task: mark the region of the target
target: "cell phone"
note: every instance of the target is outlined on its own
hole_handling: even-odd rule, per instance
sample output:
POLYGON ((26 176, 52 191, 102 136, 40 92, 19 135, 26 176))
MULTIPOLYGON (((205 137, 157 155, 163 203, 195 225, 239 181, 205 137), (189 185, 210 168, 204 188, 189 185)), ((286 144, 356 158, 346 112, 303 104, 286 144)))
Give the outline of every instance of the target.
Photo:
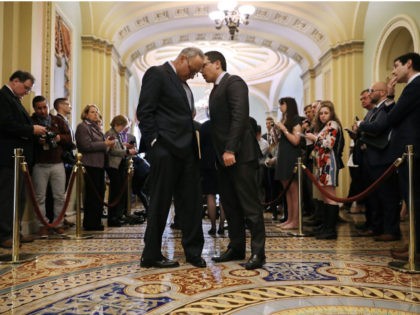
POLYGON ((109 136, 108 139, 111 140, 115 140, 115 137, 113 136, 109 136))
POLYGON ((354 135, 357 133, 355 132, 354 131, 349 129, 350 128, 345 128, 343 129, 349 133, 349 134, 354 135))
POLYGON ((358 116, 355 116, 355 120, 357 121, 361 121, 360 120, 358 116))

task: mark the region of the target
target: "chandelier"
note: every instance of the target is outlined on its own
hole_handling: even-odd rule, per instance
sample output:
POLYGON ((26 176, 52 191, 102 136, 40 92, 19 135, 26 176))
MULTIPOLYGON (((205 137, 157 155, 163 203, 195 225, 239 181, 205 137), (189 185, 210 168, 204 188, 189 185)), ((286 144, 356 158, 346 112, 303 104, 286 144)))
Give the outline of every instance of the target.
POLYGON ((214 11, 209 13, 209 18, 215 22, 216 29, 220 30, 224 24, 228 27, 231 41, 234 39, 235 33, 239 32, 239 28, 240 24, 249 25, 249 18, 255 11, 255 7, 251 5, 242 5, 237 8, 237 1, 230 1, 224 0, 218 2, 218 11, 214 11))

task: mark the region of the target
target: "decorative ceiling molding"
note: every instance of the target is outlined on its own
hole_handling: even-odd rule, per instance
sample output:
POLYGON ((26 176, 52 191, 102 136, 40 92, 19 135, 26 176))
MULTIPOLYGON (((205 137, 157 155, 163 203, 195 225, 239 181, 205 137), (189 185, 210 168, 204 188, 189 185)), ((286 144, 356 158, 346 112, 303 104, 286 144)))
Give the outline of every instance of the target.
POLYGON ((103 52, 107 54, 110 54, 114 51, 119 57, 119 53, 115 50, 114 45, 105 40, 97 38, 94 36, 81 36, 82 48, 95 50, 103 52))
MULTIPOLYGON (((187 42, 206 41, 230 41, 229 33, 211 33, 207 34, 203 33, 191 33, 187 35, 181 35, 173 37, 158 39, 142 47, 131 53, 130 58, 130 64, 135 63, 138 58, 145 55, 151 51, 170 45, 175 45, 187 42)), ((237 41, 232 43, 245 43, 268 48, 276 52, 278 52, 294 60, 304 69, 308 68, 308 61, 302 56, 291 48, 270 39, 265 39, 254 36, 243 34, 237 35, 237 41)))
MULTIPOLYGON (((228 62, 228 71, 233 74, 239 74, 250 84, 259 84, 265 82, 272 82, 273 78, 286 71, 290 67, 296 66, 296 63, 282 52, 265 46, 257 45, 250 43, 231 41, 228 39, 225 41, 204 41, 186 42, 178 43, 155 49, 140 55, 133 60, 133 65, 139 73, 143 73, 150 67, 154 65, 161 64, 168 60, 174 60, 180 51, 184 48, 193 45, 193 44, 203 49, 203 51, 216 50, 221 51, 225 56, 228 62)), ((202 79, 196 81, 202 81, 202 79)))
MULTIPOLYGON (((177 44, 189 41, 224 41, 230 39, 228 32, 219 32, 213 29, 211 32, 199 32, 191 33, 191 29, 198 28, 197 26, 203 27, 203 19, 208 20, 208 13, 214 9, 212 5, 197 4, 188 6, 176 7, 169 8, 165 10, 156 10, 137 17, 129 21, 117 32, 113 39, 116 47, 135 36, 143 40, 140 47, 134 51, 130 52, 126 62, 128 67, 138 58, 152 50, 169 45, 177 44), (152 36, 151 27, 156 27, 160 24, 178 20, 189 20, 197 18, 195 26, 188 27, 180 33, 175 36, 171 34, 167 34, 160 37, 158 32, 152 36)), ((317 46, 321 52, 327 44, 327 36, 323 33, 317 27, 306 20, 300 17, 274 9, 257 7, 255 14, 252 17, 251 23, 240 30, 246 30, 237 35, 236 41, 269 47, 275 51, 280 51, 297 62, 303 69, 307 69, 314 60, 309 60, 289 47, 284 46, 284 44, 271 38, 263 38, 264 34, 253 29, 253 22, 266 23, 277 25, 289 28, 305 36, 317 46)), ((275 36, 274 33, 266 36, 275 36)), ((125 51, 120 53, 125 56, 125 51)), ((212 25, 209 21, 208 26, 212 25)))

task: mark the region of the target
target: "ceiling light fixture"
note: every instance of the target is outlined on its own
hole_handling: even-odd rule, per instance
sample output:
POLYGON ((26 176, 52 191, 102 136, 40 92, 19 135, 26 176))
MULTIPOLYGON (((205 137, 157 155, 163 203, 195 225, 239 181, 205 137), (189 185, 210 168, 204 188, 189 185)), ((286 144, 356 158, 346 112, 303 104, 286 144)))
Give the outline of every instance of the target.
POLYGON ((230 38, 232 40, 234 39, 235 33, 239 32, 239 28, 240 24, 249 25, 249 18, 255 11, 255 7, 251 5, 242 5, 237 8, 237 1, 225 1, 219 1, 218 6, 218 11, 214 11, 209 13, 209 17, 215 22, 216 29, 221 29, 223 25, 227 26, 229 30, 230 38))

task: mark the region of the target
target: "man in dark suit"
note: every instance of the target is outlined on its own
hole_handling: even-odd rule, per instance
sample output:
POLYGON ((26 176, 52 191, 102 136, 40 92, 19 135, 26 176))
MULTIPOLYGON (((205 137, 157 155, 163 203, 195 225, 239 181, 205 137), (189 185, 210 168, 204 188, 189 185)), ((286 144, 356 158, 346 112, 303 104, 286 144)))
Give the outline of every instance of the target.
MULTIPOLYGON (((31 120, 26 110, 21 103, 21 99, 30 92, 33 86, 35 80, 31 73, 18 70, 11 75, 8 84, 4 85, 0 92, 0 155, 0 199, 2 202, 0 209, 0 247, 7 248, 12 248, 14 196, 14 148, 22 148, 25 159, 30 168, 33 163, 33 146, 34 140, 33 135, 42 135, 46 133, 46 128, 39 125, 33 125, 31 120)), ((22 216, 25 204, 24 181, 22 180, 19 187, 20 208, 18 209, 20 219, 22 216)), ((21 238, 21 242, 26 241, 26 238, 21 238)))
MULTIPOLYGON (((420 118, 420 54, 412 52, 398 57, 394 60, 394 67, 392 73, 392 78, 388 84, 388 96, 393 97, 396 83, 407 83, 394 107, 388 114, 388 122, 392 128, 390 144, 389 149, 393 159, 400 157, 406 150, 406 145, 413 145, 414 149, 414 172, 413 176, 414 186, 413 196, 416 221, 416 240, 417 258, 420 262, 419 253, 420 255, 420 153, 420 130, 419 126, 420 118)), ((399 175, 403 196, 408 206, 408 163, 405 163, 399 167, 399 175)), ((408 259, 408 250, 403 252, 392 252, 393 258, 408 259)))
POLYGON ((182 208, 176 209, 182 234, 182 243, 187 262, 197 267, 206 267, 206 262, 201 256, 204 240, 202 225, 202 204, 199 180, 199 165, 197 141, 193 121, 194 102, 192 92, 186 83, 187 80, 193 78, 202 68, 204 57, 202 51, 197 48, 190 47, 182 50, 174 61, 167 62, 160 66, 154 66, 148 69, 143 78, 137 113, 140 130, 145 141, 148 159, 151 165, 151 169, 149 177, 150 201, 144 240, 145 244, 143 251, 140 266, 145 267, 169 268, 179 266, 178 262, 167 259, 161 252, 162 235, 164 231, 173 195, 182 201, 182 208))
POLYGON ((248 88, 243 79, 235 75, 231 75, 226 72, 226 60, 220 52, 212 51, 206 53, 202 73, 205 80, 214 83, 214 87, 210 95, 209 104, 212 138, 217 157, 217 169, 221 199, 227 219, 230 242, 226 251, 221 255, 212 259, 216 262, 223 262, 244 259, 246 243, 245 222, 249 226, 251 234, 251 257, 245 265, 245 269, 254 269, 262 267, 265 262, 265 229, 262 209, 258 196, 258 185, 257 181, 258 163, 260 152, 254 131, 251 126, 249 116, 249 103, 248 88))
MULTIPOLYGON (((375 106, 372 110, 367 120, 357 122, 361 136, 359 140, 364 148, 362 162, 362 167, 365 172, 364 176, 369 186, 382 175, 394 161, 386 149, 388 145, 390 129, 387 125, 387 113, 395 103, 387 98, 387 87, 385 82, 375 82, 369 90, 370 97, 375 106)), ((375 236, 375 241, 392 241, 399 240, 401 236, 399 222, 400 200, 401 200, 398 187, 398 179, 395 173, 386 178, 377 189, 367 196, 367 204, 371 207, 372 219, 372 231, 375 236)))

